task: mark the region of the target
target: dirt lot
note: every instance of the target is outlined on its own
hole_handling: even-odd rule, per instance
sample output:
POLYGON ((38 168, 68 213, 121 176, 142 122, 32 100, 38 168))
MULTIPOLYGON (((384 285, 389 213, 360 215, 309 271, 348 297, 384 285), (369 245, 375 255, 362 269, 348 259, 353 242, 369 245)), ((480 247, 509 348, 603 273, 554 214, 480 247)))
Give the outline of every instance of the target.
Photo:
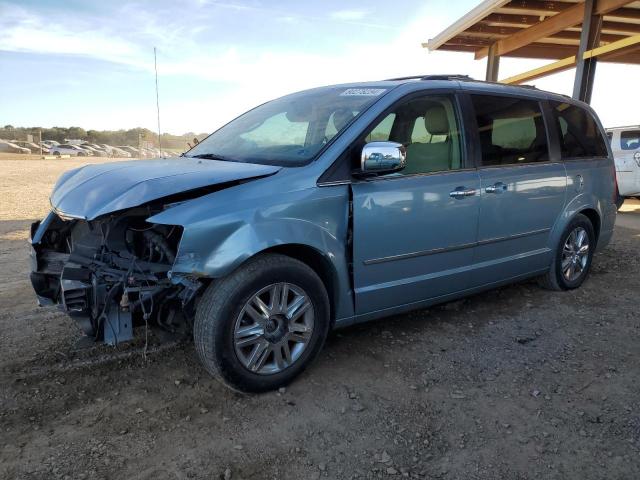
MULTIPOLYGON (((619 227, 611 246, 595 258, 593 274, 581 290, 550 294, 531 282, 488 292, 462 301, 334 333, 316 364, 285 391, 255 396, 236 395, 209 378, 199 366, 191 343, 154 347, 144 360, 140 340, 128 346, 74 350, 78 332, 68 319, 54 309, 37 309, 27 278, 27 236, 29 223, 47 212, 47 195, 58 174, 82 161, 3 161, 0 176, 0 315, 0 478, 217 479, 391 478, 396 477, 459 479, 640 479, 640 324, 638 294, 640 287, 640 230, 619 227)), ((624 225, 640 227, 640 202, 627 202, 624 225)))

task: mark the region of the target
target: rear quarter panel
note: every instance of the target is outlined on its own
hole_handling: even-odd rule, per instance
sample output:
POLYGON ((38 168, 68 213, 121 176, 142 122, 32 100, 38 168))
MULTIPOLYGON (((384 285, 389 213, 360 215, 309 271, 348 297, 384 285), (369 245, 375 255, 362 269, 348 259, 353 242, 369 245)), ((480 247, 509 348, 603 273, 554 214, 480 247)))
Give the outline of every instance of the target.
POLYGON ((602 159, 570 160, 565 162, 567 174, 567 203, 563 215, 553 232, 554 238, 552 239, 554 246, 558 242, 561 234, 569 220, 578 213, 587 209, 592 209, 596 211, 600 219, 599 234, 597 250, 601 250, 609 243, 615 225, 616 209, 613 200, 615 186, 613 177, 614 171, 612 158, 602 159))

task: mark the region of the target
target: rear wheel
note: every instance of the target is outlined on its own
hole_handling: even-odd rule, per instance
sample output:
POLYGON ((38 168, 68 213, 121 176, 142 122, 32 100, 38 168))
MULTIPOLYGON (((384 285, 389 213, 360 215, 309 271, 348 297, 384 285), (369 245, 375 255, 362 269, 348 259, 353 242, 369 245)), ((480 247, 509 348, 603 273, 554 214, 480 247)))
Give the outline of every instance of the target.
POLYGON ((592 222, 585 216, 578 213, 565 229, 557 246, 553 261, 549 272, 540 278, 540 282, 543 287, 553 290, 566 290, 578 288, 588 276, 593 256, 596 240, 592 222))
POLYGON ((616 200, 615 203, 618 210, 620 209, 623 204, 625 200, 625 197, 619 195, 619 194, 616 196, 616 200))
POLYGON ((214 282, 206 291, 198 307, 194 327, 194 342, 200 359, 207 371, 233 389, 244 392, 259 392, 273 390, 289 383, 316 357, 325 341, 329 328, 329 301, 323 283, 314 271, 304 263, 283 255, 267 254, 255 258, 226 278, 214 282))

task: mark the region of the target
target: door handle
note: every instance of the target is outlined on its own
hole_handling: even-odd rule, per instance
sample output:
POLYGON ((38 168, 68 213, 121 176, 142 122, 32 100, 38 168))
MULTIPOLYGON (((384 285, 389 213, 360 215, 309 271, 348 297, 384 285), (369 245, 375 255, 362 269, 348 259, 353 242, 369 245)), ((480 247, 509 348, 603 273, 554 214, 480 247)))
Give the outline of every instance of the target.
POLYGON ((459 187, 455 190, 450 192, 450 197, 458 199, 462 198, 476 195, 476 190, 474 189, 465 189, 465 187, 459 187))
POLYGON ((507 191, 507 185, 502 182, 498 182, 494 184, 494 185, 486 187, 485 190, 486 193, 493 193, 498 194, 507 191))

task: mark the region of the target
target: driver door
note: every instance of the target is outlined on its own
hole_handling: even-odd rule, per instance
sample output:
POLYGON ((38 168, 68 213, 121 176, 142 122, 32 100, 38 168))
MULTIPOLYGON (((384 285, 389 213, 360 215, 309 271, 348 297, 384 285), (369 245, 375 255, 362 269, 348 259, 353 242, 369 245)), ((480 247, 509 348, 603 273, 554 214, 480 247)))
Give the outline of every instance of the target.
POLYGON ((451 95, 424 95, 401 102, 367 134, 365 141, 395 141, 407 146, 406 168, 401 171, 353 181, 353 269, 357 315, 403 306, 407 306, 468 289, 477 235, 480 181, 476 168, 467 168, 455 97, 451 95))

